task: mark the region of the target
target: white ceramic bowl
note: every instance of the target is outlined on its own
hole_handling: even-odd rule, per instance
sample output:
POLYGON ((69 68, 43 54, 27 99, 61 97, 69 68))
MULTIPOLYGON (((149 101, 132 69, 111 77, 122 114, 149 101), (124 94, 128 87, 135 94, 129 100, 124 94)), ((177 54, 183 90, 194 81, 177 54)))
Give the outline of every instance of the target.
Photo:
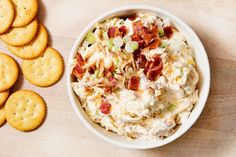
POLYGON ((194 50, 195 57, 198 68, 200 74, 200 78, 199 89, 200 89, 199 96, 199 101, 195 106, 190 116, 187 121, 178 128, 174 134, 162 140, 128 140, 116 134, 111 132, 107 132, 104 128, 92 122, 82 108, 75 93, 74 93, 72 89, 71 83, 70 64, 67 65, 67 71, 66 75, 67 79, 67 89, 69 96, 70 101, 76 113, 85 126, 99 137, 113 144, 127 148, 138 149, 145 149, 157 147, 162 146, 173 141, 185 133, 194 123, 200 115, 205 105, 208 96, 210 85, 210 71, 208 59, 207 55, 203 46, 197 35, 194 32, 188 25, 178 18, 172 14, 166 11, 159 8, 149 6, 137 5, 129 5, 118 8, 112 10, 100 16, 90 23, 83 31, 77 39, 74 44, 69 57, 69 62, 74 58, 77 52, 79 46, 81 42, 84 38, 88 31, 92 30, 94 28, 94 24, 98 22, 102 22, 109 17, 114 17, 126 15, 129 15, 135 12, 148 12, 156 15, 162 18, 168 17, 170 20, 172 25, 176 27, 186 38, 189 44, 194 50))

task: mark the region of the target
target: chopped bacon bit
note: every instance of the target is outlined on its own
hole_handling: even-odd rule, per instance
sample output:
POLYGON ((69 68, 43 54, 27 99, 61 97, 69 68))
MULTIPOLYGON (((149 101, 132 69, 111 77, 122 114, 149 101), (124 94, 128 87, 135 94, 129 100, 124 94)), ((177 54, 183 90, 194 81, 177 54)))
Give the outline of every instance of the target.
POLYGON ((108 78, 109 84, 109 86, 114 87, 117 85, 118 81, 112 76, 108 78))
POLYGON ((106 102, 102 102, 100 106, 100 109, 103 114, 109 114, 110 113, 111 105, 110 103, 106 102))
POLYGON ((158 28, 157 25, 153 25, 150 30, 150 31, 152 35, 152 37, 157 37, 158 32, 158 28))
POLYGON ((151 62, 152 61, 147 61, 145 65, 144 72, 145 76, 146 75, 149 69, 151 62))
POLYGON ((85 90, 88 92, 91 92, 92 90, 93 89, 89 86, 85 86, 85 90))
POLYGON ((116 28, 118 27, 110 27, 108 30, 108 34, 109 38, 114 37, 115 36, 116 28))
POLYGON ((115 67, 113 63, 109 68, 105 70, 105 77, 108 78, 112 77, 113 75, 114 70, 115 72, 115 67))
POLYGON ((126 34, 127 32, 126 26, 121 26, 119 29, 120 33, 121 32, 123 38, 126 34))
POLYGON ((161 61, 161 56, 157 54, 155 54, 151 57, 155 60, 157 60, 161 61))
POLYGON ((112 76, 113 75, 112 72, 111 72, 107 70, 105 70, 105 77, 108 78, 112 76))
POLYGON ((150 61, 146 62, 146 63, 145 67, 144 72, 146 76, 149 80, 153 81, 158 77, 156 76, 160 75, 163 68, 163 62, 162 64, 161 59, 159 55, 154 55, 153 58, 154 61, 150 61))
POLYGON ((133 23, 133 30, 134 34, 131 36, 132 40, 138 42, 139 46, 139 50, 135 51, 134 54, 134 58, 139 68, 144 68, 144 72, 148 79, 151 80, 155 80, 158 75, 160 75, 163 66, 161 62, 160 56, 154 56, 153 61, 147 61, 146 57, 140 53, 140 49, 149 49, 149 50, 157 48, 160 44, 161 41, 160 40, 158 36, 158 26, 156 25, 154 25, 149 28, 146 27, 142 25, 142 21, 136 21, 134 22, 133 23))
POLYGON ((80 79, 81 78, 83 77, 83 73, 86 71, 78 64, 76 64, 76 66, 74 68, 72 72, 75 77, 80 79))
POLYGON ((134 55, 134 59, 135 59, 137 64, 139 68, 145 68, 145 67, 147 60, 145 56, 146 55, 141 55, 141 54, 140 50, 136 50, 133 54, 134 55))
MULTIPOLYGON (((135 21, 137 22, 133 22, 133 28, 134 34, 131 36, 132 40, 137 41, 139 43, 139 47, 142 48, 143 48, 148 45, 151 41, 154 35, 152 33, 147 27, 143 26, 142 27, 142 22, 140 21, 135 21)), ((151 31, 155 31, 157 30, 153 30, 151 31)))
POLYGON ((106 86, 102 88, 104 89, 103 90, 107 93, 111 93, 112 89, 112 87, 106 86))
POLYGON ((82 66, 86 63, 85 62, 83 58, 79 52, 76 57, 78 64, 82 66))
POLYGON ((111 72, 114 72, 115 71, 115 67, 113 63, 107 70, 111 72))
POLYGON ((79 73, 82 73, 86 70, 84 69, 79 65, 79 64, 75 64, 77 65, 73 68, 79 73))
POLYGON ((83 74, 85 71, 86 70, 82 68, 85 63, 85 62, 80 53, 78 53, 76 57, 77 59, 77 63, 72 72, 74 76, 78 78, 82 78, 83 74))
POLYGON ((145 45, 145 41, 143 40, 139 40, 141 41, 138 41, 139 48, 143 48, 147 45, 145 45))
POLYGON ((160 75, 163 68, 163 64, 161 62, 159 65, 155 67, 148 70, 146 75, 149 80, 153 81, 158 77, 156 76, 160 75))
POLYGON ((143 39, 146 45, 148 45, 150 42, 152 38, 152 34, 148 33, 144 32, 146 33, 143 33, 143 39))
MULTIPOLYGON (((148 70, 148 69, 146 66, 144 69, 144 73, 146 77, 148 70)), ((147 63, 148 63, 148 62, 147 61, 147 63)))
POLYGON ((145 67, 147 60, 145 56, 144 55, 140 55, 137 59, 137 63, 140 69, 141 68, 145 68, 145 67))
POLYGON ((134 35, 131 35, 132 40, 138 42, 139 48, 144 48, 145 46, 145 41, 140 38, 137 34, 132 34, 134 35))
POLYGON ((96 65, 95 64, 93 65, 88 68, 88 72, 91 74, 95 74, 94 73, 96 69, 96 65))
POLYGON ((150 43, 149 47, 150 51, 151 49, 155 49, 159 46, 161 41, 159 40, 161 39, 156 39, 150 43))
POLYGON ((140 29, 142 29, 142 33, 149 33, 149 29, 145 26, 141 26, 143 27, 140 29))
POLYGON ((161 59, 160 55, 159 55, 156 54, 152 57, 154 61, 152 63, 151 61, 150 68, 153 68, 157 66, 161 63, 161 59))
POLYGON ((149 44, 152 38, 152 34, 150 33, 149 32, 148 28, 144 26, 142 26, 141 29, 142 30, 141 34, 138 34, 141 36, 147 46, 149 44))
POLYGON ((162 29, 164 29, 164 33, 167 38, 171 38, 173 33, 172 26, 167 26, 162 29))
POLYGON ((105 72, 105 76, 108 80, 108 82, 105 82, 105 86, 103 88, 105 92, 111 92, 112 90, 112 88, 116 87, 116 86, 118 82, 115 77, 114 77, 110 71, 106 70, 105 72))
POLYGON ((134 50, 133 56, 135 60, 137 60, 141 53, 141 52, 138 48, 135 52, 134 50))
POLYGON ((137 41, 137 42, 141 40, 137 34, 133 34, 132 36, 131 34, 131 37, 133 41, 137 41))
POLYGON ((128 19, 132 21, 134 21, 136 19, 137 15, 135 14, 133 14, 129 16, 128 19))
POLYGON ((113 26, 108 29, 108 34, 109 38, 112 38, 123 35, 120 33, 122 32, 120 32, 118 27, 117 26, 113 26))
POLYGON ((138 76, 133 76, 129 79, 128 84, 128 89, 131 90, 138 91, 140 79, 138 76))
POLYGON ((142 23, 139 19, 139 21, 133 22, 133 24, 132 25, 134 34, 141 35, 142 35, 143 31, 143 28, 142 23))

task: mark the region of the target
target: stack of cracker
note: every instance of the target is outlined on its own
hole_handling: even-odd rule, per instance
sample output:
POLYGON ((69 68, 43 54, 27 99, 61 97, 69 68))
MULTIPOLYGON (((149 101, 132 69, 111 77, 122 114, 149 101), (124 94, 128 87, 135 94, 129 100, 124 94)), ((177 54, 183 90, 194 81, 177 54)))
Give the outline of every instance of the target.
MULTIPOLYGON (((0 0, 0 39, 6 44, 8 48, 13 54, 22 59, 22 68, 23 74, 28 81, 36 86, 45 87, 51 86, 59 80, 63 73, 63 59, 58 51, 48 46, 48 34, 46 28, 37 20, 38 0, 0 0)), ((0 126, 4 124, 5 120, 13 127, 22 131, 28 131, 36 129, 43 121, 46 114, 46 106, 41 96, 34 92, 29 90, 19 90, 9 96, 9 90, 17 80, 18 76, 18 66, 15 60, 7 54, 0 52, 0 126)))

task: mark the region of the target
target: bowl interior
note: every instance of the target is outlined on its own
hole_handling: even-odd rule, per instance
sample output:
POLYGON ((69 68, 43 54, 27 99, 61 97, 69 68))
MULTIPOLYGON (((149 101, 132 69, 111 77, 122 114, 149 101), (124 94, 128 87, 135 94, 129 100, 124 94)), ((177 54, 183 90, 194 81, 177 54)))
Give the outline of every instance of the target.
POLYGON ((94 24, 97 22, 102 22, 106 19, 112 17, 126 16, 132 14, 136 12, 146 12, 150 14, 156 15, 162 18, 169 18, 172 25, 176 27, 186 38, 189 45, 193 48, 199 74, 200 74, 200 81, 198 85, 199 89, 199 101, 194 107, 190 116, 185 124, 179 126, 174 134, 162 140, 128 140, 116 134, 111 132, 107 132, 105 129, 91 121, 85 112, 81 107, 80 103, 76 95, 73 91, 71 86, 71 82, 72 78, 70 73, 69 66, 67 72, 67 84, 70 100, 74 109, 81 120, 90 130, 100 137, 111 143, 116 144, 120 146, 128 148, 141 149, 151 148, 161 146, 166 144, 174 140, 180 136, 188 130, 198 118, 203 109, 208 95, 210 83, 210 72, 208 59, 204 48, 201 42, 197 36, 190 27, 186 25, 183 21, 171 14, 165 11, 158 8, 154 8, 149 6, 126 6, 114 10, 107 13, 101 16, 92 22, 81 34, 77 39, 73 47, 70 55, 69 60, 73 59, 81 42, 84 38, 87 32, 94 28, 94 24))

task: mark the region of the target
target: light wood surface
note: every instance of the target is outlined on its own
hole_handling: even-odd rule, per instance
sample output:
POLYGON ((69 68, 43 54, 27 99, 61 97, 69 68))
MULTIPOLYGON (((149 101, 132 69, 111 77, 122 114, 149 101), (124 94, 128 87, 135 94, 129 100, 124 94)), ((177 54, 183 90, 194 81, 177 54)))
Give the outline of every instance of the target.
MULTIPOLYGON (((199 119, 191 129, 179 139, 165 146, 159 148, 148 150, 130 150, 121 148, 110 144, 100 139, 85 128, 77 117, 70 104, 66 91, 65 74, 60 82, 53 86, 48 88, 39 88, 34 86, 29 83, 21 76, 13 90, 21 89, 31 89, 40 93, 47 102, 48 112, 46 120, 42 126, 35 131, 27 133, 20 132, 12 128, 7 124, 0 128, 0 157, 32 157, 64 156, 71 157, 75 156, 118 157, 122 156, 143 157, 209 157, 231 157, 236 156, 236 51, 236 0, 177 0, 173 1, 159 0, 145 0, 138 3, 160 7, 173 13, 190 25, 199 36, 203 43, 207 51, 211 66, 211 91, 205 108, 199 119)), ((66 63, 71 48, 76 38, 89 22, 102 13, 121 5, 137 3, 136 0, 76 0, 44 0, 40 2, 40 9, 39 18, 46 26, 50 34, 50 43, 61 52, 66 63)), ((5 47, 3 43, 0 43, 0 51, 9 52, 5 47)), ((20 65, 21 60, 17 59, 20 65)))

